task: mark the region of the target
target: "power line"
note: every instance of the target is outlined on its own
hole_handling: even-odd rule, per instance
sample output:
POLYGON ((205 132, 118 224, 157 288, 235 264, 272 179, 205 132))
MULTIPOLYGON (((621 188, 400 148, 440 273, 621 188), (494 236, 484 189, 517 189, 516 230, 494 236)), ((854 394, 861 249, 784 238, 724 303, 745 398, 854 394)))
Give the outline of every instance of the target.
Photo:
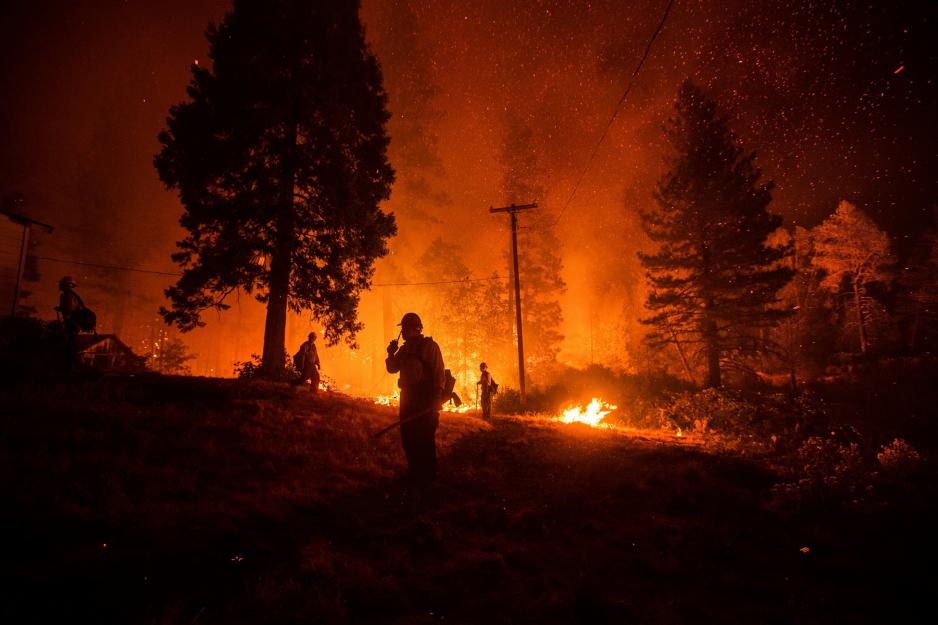
MULTIPOLYGON (((37 259, 53 262, 98 268, 103 269, 134 272, 178 277, 183 273, 175 272, 168 272, 138 268, 129 266, 111 265, 64 259, 41 256, 36 256, 37 259)), ((462 279, 439 281, 415 282, 387 283, 377 283, 370 286, 375 287, 421 286, 428 285, 435 285, 502 280, 508 279, 504 276, 494 276, 485 278, 471 278, 467 277, 462 279)))
POLYGON ((112 270, 128 271, 151 274, 170 276, 180 276, 183 274, 176 272, 168 272, 153 270, 143 269, 135 267, 114 265, 109 265, 71 260, 40 256, 36 256, 37 259, 54 262, 112 270))
POLYGON ((615 107, 607 124, 591 152, 569 196, 551 226, 557 225, 572 201, 585 177, 601 145, 605 139, 633 86, 634 81, 650 52, 652 45, 663 28, 675 0, 669 0, 662 17, 657 27, 651 37, 640 60, 632 74, 625 90, 615 107))
POLYGON ((486 278, 467 278, 456 280, 441 281, 421 282, 399 283, 379 283, 373 284, 370 286, 377 287, 408 286, 436 285, 475 282, 501 280, 509 279, 504 276, 493 276, 486 278))

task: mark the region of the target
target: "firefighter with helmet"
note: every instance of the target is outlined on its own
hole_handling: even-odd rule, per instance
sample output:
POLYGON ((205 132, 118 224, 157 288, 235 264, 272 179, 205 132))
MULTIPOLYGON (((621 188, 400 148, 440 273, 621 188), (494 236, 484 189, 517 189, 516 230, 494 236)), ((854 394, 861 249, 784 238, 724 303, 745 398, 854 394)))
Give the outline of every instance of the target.
POLYGON ((408 463, 410 480, 417 486, 428 486, 435 479, 437 462, 435 437, 438 426, 441 401, 445 386, 444 363, 439 345, 430 337, 423 335, 423 326, 420 318, 416 313, 410 312, 403 316, 399 324, 404 342, 402 346, 397 339, 390 341, 387 349, 386 368, 389 373, 399 373, 400 403, 399 409, 401 441, 408 463))
POLYGON ((483 419, 487 420, 491 420, 492 416, 492 409, 493 397, 497 389, 497 385, 488 369, 487 363, 483 362, 480 365, 480 378, 476 385, 480 387, 480 400, 483 419))
POLYGON ((63 276, 59 282, 60 295, 59 305, 54 308, 61 319, 65 334, 65 353, 69 366, 74 366, 78 360, 77 337, 85 322, 82 317, 86 308, 80 296, 75 292, 76 282, 69 276, 63 276))

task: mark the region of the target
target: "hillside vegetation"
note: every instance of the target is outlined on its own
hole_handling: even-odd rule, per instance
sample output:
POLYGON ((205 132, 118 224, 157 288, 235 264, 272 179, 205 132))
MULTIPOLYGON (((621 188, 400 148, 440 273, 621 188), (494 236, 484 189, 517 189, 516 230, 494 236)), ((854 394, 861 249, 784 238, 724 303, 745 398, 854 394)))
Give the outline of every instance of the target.
POLYGON ((287 386, 204 379, 137 376, 3 391, 0 451, 5 530, 0 536, 4 562, 2 622, 237 623, 739 623, 930 622, 935 613, 926 592, 934 588, 934 480, 921 471, 893 484, 886 498, 801 504, 779 494, 786 470, 772 454, 736 456, 704 446, 512 417, 487 424, 472 416, 443 415, 440 431, 441 471, 437 487, 418 497, 398 477, 405 469, 396 432, 376 440, 370 434, 394 419, 394 410, 332 393, 314 399, 287 386))

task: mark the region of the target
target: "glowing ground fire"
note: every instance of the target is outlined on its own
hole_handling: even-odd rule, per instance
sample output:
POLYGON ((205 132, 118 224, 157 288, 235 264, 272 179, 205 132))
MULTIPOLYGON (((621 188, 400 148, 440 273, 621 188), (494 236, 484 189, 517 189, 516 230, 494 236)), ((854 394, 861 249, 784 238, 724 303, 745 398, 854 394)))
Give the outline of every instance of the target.
MULTIPOLYGON (((400 393, 399 389, 395 389, 390 395, 379 395, 375 397, 373 401, 375 404, 389 406, 397 406, 400 402, 400 393)), ((474 406, 463 402, 460 406, 456 406, 453 402, 447 402, 441 407, 441 411, 455 413, 467 413, 474 410, 474 406)))
POLYGON ((399 404, 400 397, 400 393, 399 389, 395 389, 391 394, 387 395, 379 395, 374 399, 374 403, 380 405, 391 406, 395 406, 399 404))
POLYGON ((556 419, 560 422, 569 424, 576 423, 582 423, 594 427, 613 427, 609 424, 602 423, 603 419, 609 414, 617 409, 617 406, 608 403, 598 398, 594 397, 585 408, 581 406, 571 406, 563 411, 563 415, 556 419))

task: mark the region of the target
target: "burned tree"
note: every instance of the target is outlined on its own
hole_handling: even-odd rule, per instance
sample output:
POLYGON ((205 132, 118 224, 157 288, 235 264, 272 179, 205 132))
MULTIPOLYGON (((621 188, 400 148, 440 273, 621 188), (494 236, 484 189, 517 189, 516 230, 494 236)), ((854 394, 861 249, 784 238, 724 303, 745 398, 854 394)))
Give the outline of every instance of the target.
POLYGON ((185 210, 180 222, 189 232, 172 258, 185 269, 177 284, 166 291, 172 306, 161 311, 165 319, 186 331, 202 324, 200 313, 208 308, 226 309, 225 296, 242 288, 267 305, 262 367, 271 375, 282 369, 287 310, 310 310, 322 323, 331 345, 344 338, 351 344, 361 325, 356 318, 360 292, 370 284, 375 259, 387 254, 387 240, 396 230, 393 215, 383 213, 377 204, 387 198, 394 173, 387 160, 386 103, 379 64, 365 44, 356 2, 324 3, 320 2, 236 0, 232 11, 208 32, 212 68, 193 65, 188 101, 172 108, 160 140, 164 147, 154 160, 163 183, 178 192, 185 210))
POLYGON ((761 171, 754 166, 755 153, 744 155, 718 106, 688 80, 679 89, 675 115, 669 122, 666 135, 675 152, 655 191, 656 208, 641 213, 642 228, 657 246, 655 253, 639 254, 652 290, 645 305, 654 314, 643 321, 653 327, 648 339, 655 345, 675 344, 680 349, 694 348, 707 362, 706 387, 721 386, 721 361, 732 355, 747 356, 766 350, 762 329, 776 325, 788 313, 776 307, 778 291, 792 278, 792 270, 780 262, 789 252, 788 247, 767 245, 767 237, 781 225, 781 217, 768 212, 772 183, 760 183, 761 171))

